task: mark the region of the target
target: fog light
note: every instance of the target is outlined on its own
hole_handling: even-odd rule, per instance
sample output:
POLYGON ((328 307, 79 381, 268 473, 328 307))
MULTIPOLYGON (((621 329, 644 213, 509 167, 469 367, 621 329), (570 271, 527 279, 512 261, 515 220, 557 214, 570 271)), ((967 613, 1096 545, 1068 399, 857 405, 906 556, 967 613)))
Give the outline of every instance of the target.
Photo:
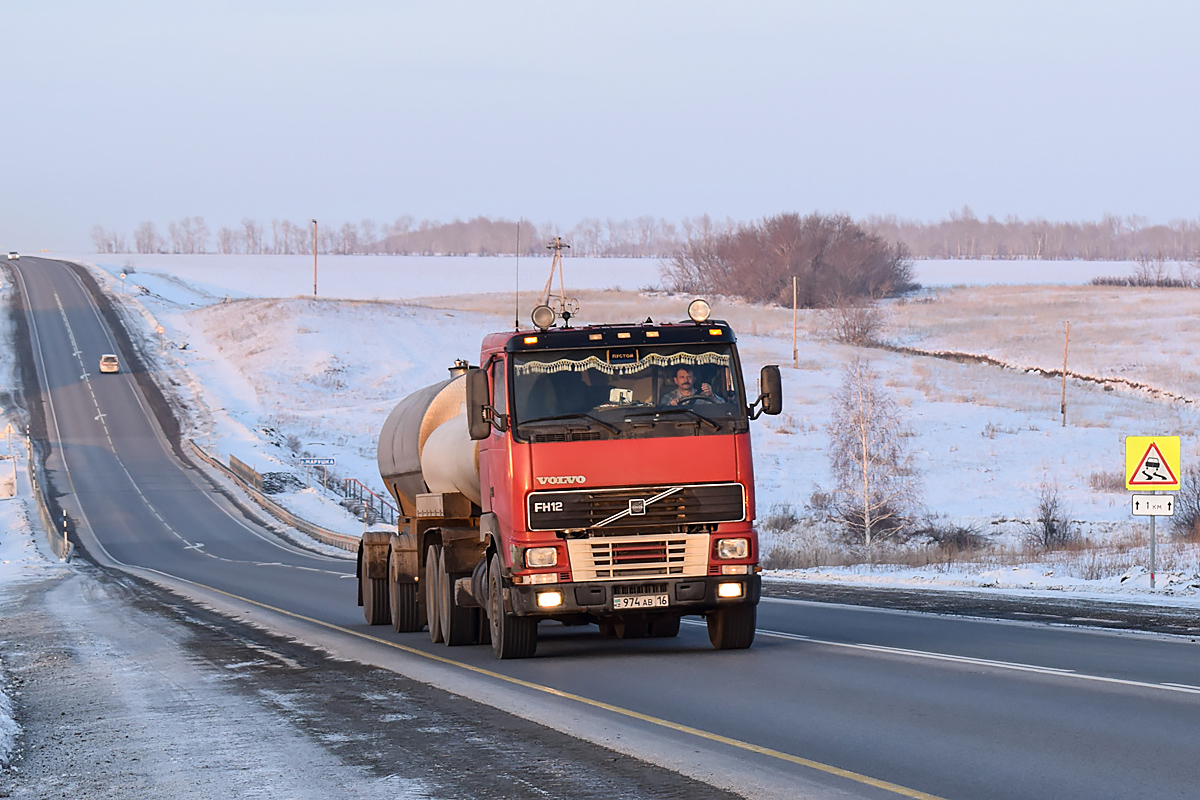
POLYGON ((717 540, 717 557, 721 559, 742 559, 747 557, 749 553, 749 543, 747 538, 727 538, 717 540))
POLYGON ((550 608, 558 606, 562 604, 562 593, 558 591, 539 592, 537 598, 538 606, 544 608, 550 608))
POLYGON ((525 550, 524 560, 527 567, 534 568, 542 568, 555 566, 557 562, 557 548, 553 547, 536 547, 525 550))
POLYGON ((558 575, 555 573, 538 573, 527 576, 529 584, 549 584, 556 583, 558 579, 558 575))
POLYGON ((734 598, 743 596, 743 588, 741 583, 722 583, 718 585, 718 596, 722 598, 734 598))
POLYGON ((747 574, 750 569, 750 565, 722 565, 721 570, 721 574, 726 575, 730 575, 747 574))

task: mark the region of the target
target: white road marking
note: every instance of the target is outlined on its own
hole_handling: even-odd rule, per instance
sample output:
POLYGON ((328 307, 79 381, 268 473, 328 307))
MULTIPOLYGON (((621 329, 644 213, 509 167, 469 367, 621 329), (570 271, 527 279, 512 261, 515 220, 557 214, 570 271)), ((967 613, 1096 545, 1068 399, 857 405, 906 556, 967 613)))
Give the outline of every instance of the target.
MULTIPOLYGON (((1187 694, 1200 695, 1200 687, 1185 684, 1148 682, 1079 672, 1075 670, 1034 665, 886 646, 825 640, 798 634, 758 629, 756 635, 833 647, 928 660, 986 667, 993 669, 1047 675, 1079 680, 1187 694)), ((701 621, 684 620, 689 625, 705 625, 701 621)))

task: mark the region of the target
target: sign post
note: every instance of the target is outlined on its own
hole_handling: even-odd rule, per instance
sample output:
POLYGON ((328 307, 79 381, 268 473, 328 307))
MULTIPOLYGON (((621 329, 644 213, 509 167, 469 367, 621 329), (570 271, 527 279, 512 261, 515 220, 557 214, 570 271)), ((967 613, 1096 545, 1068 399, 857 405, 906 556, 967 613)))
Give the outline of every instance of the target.
POLYGON ((1150 588, 1155 590, 1156 556, 1156 543, 1155 520, 1156 516, 1173 516, 1175 501, 1174 495, 1159 495, 1159 491, 1179 491, 1181 487, 1181 475, 1180 436, 1131 436, 1126 438, 1125 453, 1126 490, 1151 490, 1153 494, 1133 494, 1131 507, 1134 516, 1150 516, 1150 588))
POLYGON ((327 481, 327 467, 335 465, 336 461, 333 457, 304 457, 300 459, 300 463, 306 467, 306 489, 309 485, 309 467, 314 466, 321 466, 323 471, 323 476, 322 485, 328 488, 327 481))

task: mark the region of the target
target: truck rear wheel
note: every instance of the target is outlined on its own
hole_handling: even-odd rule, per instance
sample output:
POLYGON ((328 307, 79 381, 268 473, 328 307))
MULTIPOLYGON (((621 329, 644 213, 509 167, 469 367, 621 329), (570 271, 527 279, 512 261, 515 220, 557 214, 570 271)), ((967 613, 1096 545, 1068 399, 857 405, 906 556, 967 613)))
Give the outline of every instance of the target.
POLYGON ((526 658, 534 655, 537 643, 537 625, 538 621, 536 617, 518 617, 505 612, 503 596, 504 586, 500 555, 493 555, 489 571, 488 615, 492 648, 495 656, 500 659, 526 658))
POLYGON ((383 625, 389 623, 391 619, 389 604, 388 577, 373 579, 364 575, 360 580, 360 587, 363 603, 364 618, 368 625, 383 625))
POLYGON ((455 574, 449 574, 446 569, 444 548, 439 554, 438 567, 438 580, 441 638, 449 646, 473 645, 477 639, 473 609, 461 607, 454 602, 454 584, 456 579, 463 576, 455 574))
POLYGON ((442 547, 436 544, 432 544, 427 547, 424 575, 424 597, 430 637, 432 642, 438 643, 443 641, 443 634, 441 622, 442 616, 440 605, 443 594, 439 585, 440 575, 440 564, 443 558, 442 547))
POLYGON ((731 649, 744 649, 750 647, 754 640, 756 621, 756 605, 744 603, 723 607, 709 612, 706 618, 708 634, 713 647, 718 650, 731 649))
POLYGON ((392 581, 391 577, 398 574, 395 564, 390 561, 397 558, 394 550, 389 554, 388 577, 390 588, 389 597, 390 617, 393 629, 399 633, 418 631, 421 625, 419 616, 418 595, 418 588, 415 583, 392 581))
POLYGON ((419 588, 415 583, 393 583, 391 587, 391 615, 393 628, 396 632, 405 633, 419 631, 421 627, 418 602, 419 588))

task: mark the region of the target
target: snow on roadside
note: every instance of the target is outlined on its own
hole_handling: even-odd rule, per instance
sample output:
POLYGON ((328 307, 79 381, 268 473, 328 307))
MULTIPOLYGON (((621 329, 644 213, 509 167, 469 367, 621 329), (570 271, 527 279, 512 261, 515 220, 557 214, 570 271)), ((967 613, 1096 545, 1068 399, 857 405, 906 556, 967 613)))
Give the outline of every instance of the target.
MULTIPOLYGON (((482 334, 511 326, 511 311, 502 295, 465 298, 456 311, 453 295, 463 290, 461 262, 477 272, 501 272, 503 259, 426 260, 410 275, 412 292, 441 295, 433 308, 400 299, 337 301, 251 296, 264 288, 257 257, 207 257, 204 262, 176 257, 147 257, 126 280, 126 302, 166 329, 163 360, 172 362, 192 395, 196 437, 223 454, 233 453, 262 471, 297 471, 297 451, 338 458, 338 472, 376 487, 375 436, 395 401, 417 388, 444 378, 453 358, 476 359, 482 334)), ((1094 541, 1129 539, 1136 531, 1124 493, 1108 494, 1092 489, 1093 475, 1121 469, 1124 435, 1168 430, 1193 441, 1200 427, 1196 408, 1097 385, 1071 386, 1072 425, 1059 425, 1059 385, 1041 375, 831 344, 814 335, 810 312, 799 369, 784 368, 785 414, 753 425, 759 520, 784 503, 801 510, 815 491, 828 491, 832 484, 826 429, 842 366, 854 354, 867 356, 904 407, 924 482, 926 506, 947 522, 979 527, 994 540, 1013 546, 1020 544, 1023 523, 1032 519, 1040 486, 1057 484, 1068 507, 1094 541)), ((728 311, 751 319, 737 327, 749 387, 762 363, 791 364, 790 311, 785 334, 779 325, 780 311, 735 306, 728 311)), ((938 315, 936 301, 893 309, 904 318, 906 336, 953 350, 958 329, 945 325, 953 305, 938 315)), ((1064 580, 1071 565, 1052 566, 1047 562, 1026 566, 1036 573, 1056 572, 1055 589, 1077 591, 1117 580, 1104 591, 1139 592, 1145 580, 1121 577, 1130 571, 1120 564, 1082 583, 1064 580)), ((318 494, 293 491, 281 498, 286 505, 321 517, 323 525, 354 534, 362 524, 318 494)), ((1012 586, 1011 575, 994 581, 985 567, 973 567, 970 578, 933 567, 891 578, 949 585, 1012 586)), ((573 260, 568 285, 603 287, 615 282, 610 259, 573 260)), ((655 319, 681 301, 668 295, 624 293, 604 296, 627 311, 652 308, 655 319)), ((1113 316, 1133 312, 1144 332, 1161 338, 1177 328, 1175 314, 1158 330, 1117 297, 1090 325, 1123 324, 1113 316)), ((367 258, 353 262, 353 286, 372 268, 379 278, 371 288, 398 296, 405 282, 386 275, 386 261, 367 258)), ((982 319, 975 340, 996 345, 979 349, 1003 356, 1009 343, 995 320, 982 319)), ((1178 593, 1195 594, 1192 577, 1200 571, 1194 554, 1178 559, 1178 593)), ((805 579, 878 581, 879 570, 808 573, 805 579)), ((120 293, 119 268, 107 263, 101 269, 114 293, 120 293)), ((1014 269, 1050 269, 1034 262, 1003 263, 1007 279, 1014 269)), ((791 535, 764 533, 764 553, 791 535)), ((1098 290, 1074 288, 1074 303, 1084 305, 1098 290)), ((1121 264, 1087 265, 1101 274, 1120 273, 1121 264)), ((1034 364, 1049 367, 1041 350, 1029 352, 1034 364)), ((1155 351, 1147 347, 1137 358, 1153 363, 1155 351)), ((641 264, 647 283, 657 264, 641 264)), ((341 285, 337 270, 331 270, 330 283, 341 285)), ((977 266, 953 261, 960 270, 977 266)), ((1096 345, 1090 357, 1104 358, 1096 345)))
MULTIPOLYGON (((45 550, 39 547, 43 535, 27 471, 24 437, 14 433, 10 441, 0 436, 0 484, 12 483, 15 493, 10 497, 7 491, 0 491, 0 592, 19 584, 47 577, 67 567, 47 556, 45 550)), ((20 730, 14 719, 11 699, 6 692, 7 676, 5 653, 0 650, 0 765, 7 764, 11 758, 20 730)), ((9 316, 4 314, 0 316, 0 386, 9 387, 17 385, 16 347, 13 332, 8 324, 9 316)), ((22 427, 15 408, 0 406, 0 432, 10 426, 19 431, 22 427)), ((14 288, 6 273, 0 271, 0 308, 14 302, 14 288)), ((4 393, 5 403, 12 404, 11 396, 4 393)))

